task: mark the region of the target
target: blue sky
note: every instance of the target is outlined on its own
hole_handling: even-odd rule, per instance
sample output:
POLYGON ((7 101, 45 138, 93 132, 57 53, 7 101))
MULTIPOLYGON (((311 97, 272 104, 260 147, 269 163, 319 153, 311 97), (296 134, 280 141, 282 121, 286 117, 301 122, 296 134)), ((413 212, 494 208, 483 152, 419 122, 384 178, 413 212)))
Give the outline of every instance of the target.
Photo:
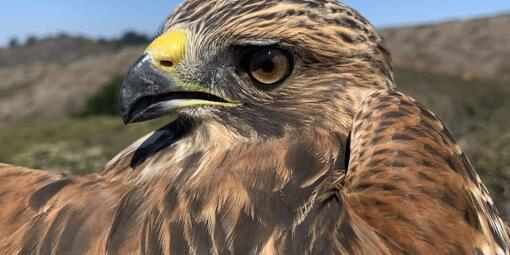
MULTIPOLYGON (((29 35, 46 35, 63 31, 71 33, 97 37, 110 37, 119 35, 126 30, 131 29, 151 34, 156 32, 164 19, 179 1, 173 0, 10 0, 0 1, 0 45, 4 45, 12 37, 25 38, 29 35)), ((345 0, 344 2, 356 8, 377 26, 384 27, 405 24, 412 24, 425 23, 457 18, 464 18, 489 15, 495 13, 510 12, 510 0, 429 0, 425 1, 407 0, 345 0)))

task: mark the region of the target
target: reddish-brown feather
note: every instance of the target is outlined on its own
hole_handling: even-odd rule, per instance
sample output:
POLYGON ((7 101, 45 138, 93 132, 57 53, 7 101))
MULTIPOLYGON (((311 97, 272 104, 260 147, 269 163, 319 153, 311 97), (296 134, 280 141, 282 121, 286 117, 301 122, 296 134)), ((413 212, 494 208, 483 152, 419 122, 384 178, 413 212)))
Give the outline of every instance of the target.
POLYGON ((441 122, 426 109, 415 103, 414 100, 398 92, 382 92, 371 95, 356 116, 352 133, 351 151, 351 161, 344 190, 356 213, 370 225, 386 235, 412 254, 477 254, 478 250, 485 254, 506 254, 508 247, 508 233, 502 233, 507 236, 495 236, 490 229, 491 222, 506 227, 498 215, 481 210, 483 198, 471 199, 479 194, 486 195, 475 177, 477 174, 466 162, 461 151, 457 151, 458 146, 444 128, 441 122), (503 239, 507 247, 499 247, 497 239, 503 239))
MULTIPOLYGON (((296 69, 286 83, 278 89, 241 97, 251 102, 247 106, 262 105, 241 114, 234 109, 225 116, 221 112, 199 121, 181 118, 130 146, 100 172, 85 177, 69 176, 0 164, 0 253, 7 254, 499 254, 509 254, 509 233, 478 176, 451 136, 433 114, 406 96, 394 91, 390 59, 381 38, 370 24, 355 11, 333 0, 245 1, 204 0, 185 2, 166 23, 165 29, 185 25, 189 32, 187 55, 183 64, 192 71, 180 78, 185 79, 200 72, 201 61, 219 47, 239 38, 277 40, 285 47, 293 47, 300 55, 296 62, 296 69)), ((247 93, 251 86, 229 92, 247 93)))

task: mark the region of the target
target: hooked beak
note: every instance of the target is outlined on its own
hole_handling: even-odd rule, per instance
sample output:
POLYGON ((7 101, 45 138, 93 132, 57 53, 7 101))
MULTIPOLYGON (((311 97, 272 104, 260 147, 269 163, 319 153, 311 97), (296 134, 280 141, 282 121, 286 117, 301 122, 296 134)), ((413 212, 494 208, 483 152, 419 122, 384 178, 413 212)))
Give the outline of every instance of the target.
POLYGON ((125 124, 145 121, 157 118, 174 113, 180 109, 201 106, 214 106, 231 107, 237 105, 229 100, 217 95, 212 94, 210 90, 197 85, 187 84, 182 82, 174 77, 175 73, 173 68, 178 65, 184 53, 184 34, 180 31, 176 31, 166 33, 155 40, 149 47, 144 55, 131 67, 122 84, 120 94, 120 113, 125 124))
POLYGON ((197 106, 233 106, 234 104, 223 98, 212 94, 196 86, 188 86, 180 84, 170 76, 163 73, 156 69, 150 55, 146 54, 137 61, 129 71, 122 84, 120 95, 120 113, 125 124, 145 121, 161 117, 174 112, 179 109, 197 106))

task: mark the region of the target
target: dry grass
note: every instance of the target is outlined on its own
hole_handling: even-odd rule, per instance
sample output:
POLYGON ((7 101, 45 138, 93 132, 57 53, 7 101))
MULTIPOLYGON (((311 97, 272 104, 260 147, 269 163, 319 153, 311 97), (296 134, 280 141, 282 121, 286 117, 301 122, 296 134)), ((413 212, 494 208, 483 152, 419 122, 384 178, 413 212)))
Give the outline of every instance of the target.
POLYGON ((509 63, 510 53, 510 29, 510 14, 493 17, 470 20, 462 20, 436 24, 389 29, 384 30, 383 34, 393 54, 396 65, 398 66, 468 77, 495 78, 510 80, 510 67, 509 63))
POLYGON ((44 121, 62 120, 71 114, 82 109, 86 101, 114 77, 123 75, 134 61, 140 56, 143 50, 140 46, 135 48, 126 48, 115 51, 106 52, 100 55, 90 55, 65 63, 29 63, 8 67, 0 67, 0 114, 0 126, 10 125, 34 119, 44 121))
POLYGON ((70 119, 51 123, 43 122, 27 124, 17 127, 8 127, 0 128, 0 140, 2 144, 0 148, 0 162, 9 163, 39 169, 46 169, 77 174, 85 174, 100 170, 105 163, 119 152, 137 139, 163 125, 163 121, 158 121, 128 126, 124 126, 119 117, 97 116, 80 119, 70 119))

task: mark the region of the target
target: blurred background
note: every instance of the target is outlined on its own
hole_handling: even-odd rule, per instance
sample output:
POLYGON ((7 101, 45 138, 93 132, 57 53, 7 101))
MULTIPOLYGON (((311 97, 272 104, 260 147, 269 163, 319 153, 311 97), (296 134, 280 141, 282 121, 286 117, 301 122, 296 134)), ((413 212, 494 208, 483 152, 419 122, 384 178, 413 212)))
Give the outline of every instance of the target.
MULTIPOLYGON (((162 125, 161 121, 134 125, 127 127, 123 126, 117 112, 117 93, 120 81, 129 67, 140 55, 161 26, 163 21, 176 5, 178 1, 166 0, 136 1, 65 0, 18 0, 0 2, 0 102, 0 161, 29 167, 84 174, 99 169, 120 150, 141 136, 162 125)), ((345 2, 358 10, 378 27, 386 39, 393 54, 397 84, 400 89, 413 96, 437 113, 458 140, 490 189, 502 214, 510 221, 510 0, 420 1, 393 0, 389 1, 350 0, 345 2)))

